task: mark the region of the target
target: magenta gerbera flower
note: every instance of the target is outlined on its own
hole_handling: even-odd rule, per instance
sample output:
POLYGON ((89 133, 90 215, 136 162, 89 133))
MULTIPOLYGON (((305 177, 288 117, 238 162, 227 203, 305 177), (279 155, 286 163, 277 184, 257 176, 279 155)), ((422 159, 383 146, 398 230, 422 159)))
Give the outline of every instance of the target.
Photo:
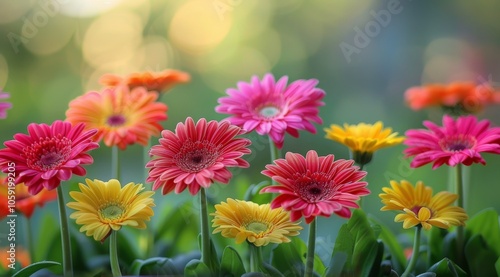
POLYGON ((322 119, 318 116, 319 112, 318 107, 324 105, 323 99, 325 92, 315 86, 319 83, 316 79, 304 80, 298 80, 293 82, 287 86, 288 77, 284 76, 276 82, 272 74, 266 74, 260 82, 257 76, 253 76, 250 83, 241 82, 237 83, 238 89, 230 88, 225 92, 230 96, 218 98, 220 105, 216 107, 216 112, 233 115, 227 119, 234 124, 249 132, 256 130, 257 134, 264 135, 268 134, 278 148, 282 148, 286 132, 295 137, 299 136, 298 130, 306 130, 312 133, 317 133, 312 121, 321 125, 322 119))
POLYGON ((72 125, 71 123, 58 120, 51 125, 31 123, 28 127, 28 135, 19 133, 14 136, 14 140, 7 141, 3 144, 7 147, 0 150, 0 166, 3 172, 7 173, 14 168, 16 177, 16 183, 20 183, 24 182, 28 187, 28 192, 34 195, 37 194, 44 188, 51 190, 58 187, 61 181, 69 180, 73 174, 81 176, 86 175, 86 170, 81 166, 93 163, 93 158, 87 152, 99 147, 97 143, 92 142, 92 136, 96 134, 96 130, 84 131, 84 124, 72 125))
POLYGON ((314 151, 310 150, 305 157, 299 154, 287 152, 284 159, 275 160, 275 165, 267 165, 262 174, 271 178, 279 184, 262 188, 261 192, 276 193, 280 194, 270 203, 272 208, 282 207, 286 210, 291 212, 291 220, 295 221, 304 216, 306 223, 311 223, 316 216, 328 217, 333 213, 345 218, 350 218, 351 214, 350 208, 358 208, 357 200, 371 192, 366 188, 367 183, 361 180, 366 176, 366 171, 360 171, 358 166, 353 166, 354 160, 334 160, 334 155, 320 156, 314 151))
POLYGON ((178 123, 175 132, 164 130, 159 140, 160 144, 152 147, 149 154, 157 157, 147 163, 146 167, 150 169, 147 182, 153 182, 153 190, 163 187, 162 193, 167 194, 174 190, 178 194, 187 188, 193 196, 199 191, 201 187, 207 188, 215 181, 227 184, 232 176, 231 172, 226 168, 231 167, 248 167, 249 163, 242 159, 242 155, 252 153, 248 147, 251 143, 249 139, 235 137, 243 133, 242 129, 226 121, 219 122, 213 121, 208 122, 203 118, 196 123, 189 116, 184 123, 178 123))
POLYGON ((486 164, 480 153, 484 152, 500 154, 500 128, 496 127, 490 128, 490 122, 487 120, 482 120, 478 122, 476 117, 472 115, 458 117, 456 120, 447 114, 443 118, 443 128, 429 121, 423 123, 429 130, 422 129, 416 130, 410 130, 406 132, 406 139, 404 143, 409 146, 404 152, 407 157, 415 156, 410 166, 414 168, 433 163, 432 169, 435 169, 444 164, 451 166, 459 164, 463 164, 468 166, 474 163, 486 164))
MULTIPOLYGON (((7 115, 6 111, 12 107, 12 104, 8 102, 0 102, 0 119, 3 119, 7 117, 7 115)), ((0 99, 5 99, 9 98, 10 95, 9 94, 4 92, 0 89, 0 99)))

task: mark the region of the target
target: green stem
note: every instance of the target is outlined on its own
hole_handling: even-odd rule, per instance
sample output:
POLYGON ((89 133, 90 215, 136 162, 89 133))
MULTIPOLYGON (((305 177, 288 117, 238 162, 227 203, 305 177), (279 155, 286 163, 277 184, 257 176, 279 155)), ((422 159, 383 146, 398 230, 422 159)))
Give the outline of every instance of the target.
MULTIPOLYGON (((146 257, 150 257, 154 256, 154 246, 155 242, 154 235, 153 221, 150 221, 146 224, 148 225, 147 230, 146 232, 142 232, 143 236, 146 236, 146 244, 145 255, 146 257)), ((144 166, 146 165, 149 160, 149 151, 151 147, 151 139, 148 140, 148 145, 144 147, 143 148, 143 160, 144 166)), ((149 170, 145 166, 144 170, 144 174, 143 179, 146 186, 146 178, 147 180, 149 170)), ((153 190, 152 186, 154 185, 151 182, 151 187, 147 187, 151 190, 153 190)))
MULTIPOLYGON (((462 166, 460 163, 456 165, 456 179, 455 177, 456 185, 456 192, 458 195, 457 206, 463 208, 464 206, 463 183, 462 166)), ((463 259, 462 259, 464 247, 464 227, 462 226, 458 226, 457 229, 457 241, 458 261, 457 259, 458 264, 462 264, 463 259)))
POLYGON ((112 272, 113 277, 123 276, 122 275, 120 269, 117 251, 117 231, 112 230, 111 233, 109 240, 109 246, 110 264, 112 272))
POLYGON ((309 233, 308 242, 307 249, 308 247, 306 261, 305 277, 309 277, 313 276, 314 260, 315 251, 316 233, 316 219, 312 219, 314 220, 309 224, 309 233))
POLYGON ((280 151, 276 146, 274 142, 272 140, 270 136, 269 137, 269 143, 271 158, 271 163, 272 163, 276 160, 280 158, 280 151))
POLYGON ((406 277, 410 276, 414 269, 417 262, 420 251, 420 247, 421 229, 423 228, 419 224, 416 228, 412 255, 409 263, 406 269, 402 275, 400 276, 402 277, 406 277))
POLYGON ((207 201, 206 195, 205 188, 200 188, 200 209, 201 225, 202 247, 202 262, 206 265, 212 270, 211 266, 210 247, 210 240, 208 216, 207 201))
POLYGON ((63 272, 65 277, 73 276, 72 260, 71 255, 71 244, 68 224, 65 204, 63 191, 62 184, 57 187, 58 200, 59 216, 61 232, 62 247, 63 261, 63 272))
POLYGON ((119 154, 119 150, 117 146, 113 146, 112 149, 112 178, 117 179, 121 178, 120 177, 120 167, 119 154))
POLYGON ((262 259, 262 255, 261 248, 256 246, 252 243, 249 243, 250 251, 250 272, 261 272, 260 268, 261 268, 263 260, 262 259))

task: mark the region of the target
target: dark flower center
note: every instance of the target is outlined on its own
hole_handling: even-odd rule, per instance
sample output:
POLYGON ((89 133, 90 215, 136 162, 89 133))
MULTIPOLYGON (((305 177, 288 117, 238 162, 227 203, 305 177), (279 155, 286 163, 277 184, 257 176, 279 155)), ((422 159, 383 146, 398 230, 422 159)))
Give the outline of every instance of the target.
POLYGON ((306 174, 301 173, 297 173, 295 177, 294 184, 295 184, 294 189, 298 196, 299 196, 304 200, 309 203, 314 203, 329 199, 333 197, 336 191, 336 187, 330 177, 323 173, 319 172, 311 173, 307 172, 306 174))
POLYGON ((443 138, 439 143, 442 149, 446 151, 450 151, 453 152, 460 151, 473 148, 476 143, 476 139, 475 138, 470 136, 458 135, 459 136, 454 136, 443 138))
POLYGON ((211 166, 216 162, 219 157, 218 147, 211 143, 207 141, 187 141, 181 148, 178 154, 176 154, 174 158, 178 166, 184 171, 191 173, 201 172, 200 171, 211 166))
POLYGON ((117 114, 109 117, 108 118, 106 122, 109 126, 119 126, 123 125, 126 121, 126 119, 123 115, 117 114))
POLYGON ((56 137, 52 137, 40 138, 39 141, 33 143, 29 146, 25 147, 23 150, 26 156, 27 162, 28 167, 40 171, 47 171, 56 168, 62 164, 67 160, 71 153, 71 146, 72 142, 67 138, 60 135, 56 137))

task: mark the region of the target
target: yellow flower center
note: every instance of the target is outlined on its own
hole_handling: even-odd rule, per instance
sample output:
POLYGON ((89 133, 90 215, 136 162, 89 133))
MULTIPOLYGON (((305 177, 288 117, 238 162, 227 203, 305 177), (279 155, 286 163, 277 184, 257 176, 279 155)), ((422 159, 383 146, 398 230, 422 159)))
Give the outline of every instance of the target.
POLYGON ((247 230, 251 231, 257 234, 261 233, 267 230, 268 228, 267 224, 259 222, 252 222, 246 226, 247 230))
POLYGON ((110 204, 101 209, 100 210, 101 216, 105 219, 110 220, 114 220, 120 218, 124 212, 124 208, 122 206, 115 204, 110 204))

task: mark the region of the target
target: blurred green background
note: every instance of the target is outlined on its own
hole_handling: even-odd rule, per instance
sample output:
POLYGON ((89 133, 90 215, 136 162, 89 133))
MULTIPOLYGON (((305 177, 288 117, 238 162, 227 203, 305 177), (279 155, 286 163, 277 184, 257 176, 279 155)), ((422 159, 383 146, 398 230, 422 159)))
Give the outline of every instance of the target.
MULTIPOLYGON (((422 127, 422 121, 427 119, 440 122, 442 112, 438 110, 412 111, 404 103, 403 93, 407 88, 430 82, 448 82, 466 80, 481 82, 489 79, 497 88, 500 83, 500 22, 498 18, 500 2, 491 0, 462 1, 348 1, 288 0, 284 1, 242 0, 178 0, 172 1, 138 0, 44 0, 0 0, 0 87, 11 94, 10 100, 14 106, 0 123, 0 141, 10 140, 15 133, 25 132, 29 122, 47 123, 64 118, 69 101, 87 91, 100 89, 97 79, 104 73, 126 74, 144 70, 160 71, 167 68, 184 70, 192 75, 192 82, 177 87, 161 98, 169 107, 169 119, 162 124, 168 130, 189 117, 221 120, 227 116, 214 113, 218 98, 239 81, 249 81, 252 76, 271 72, 278 78, 287 74, 291 80, 315 78, 319 80, 319 87, 326 91, 325 106, 319 109, 325 124, 317 127, 317 134, 302 132, 298 139, 287 136, 283 150, 305 154, 311 148, 323 155, 333 153, 338 158, 348 158, 347 148, 324 138, 323 128, 335 124, 381 121, 401 134, 410 129, 422 127)), ((396 231, 401 230, 401 224, 392 222, 395 214, 379 212, 381 205, 378 195, 390 179, 415 181, 422 180, 439 191, 447 188, 448 168, 433 170, 428 166, 413 170, 402 154, 404 145, 378 151, 367 168, 369 187, 372 192, 364 201, 364 209, 396 231)), ((470 188, 467 209, 470 216, 489 206, 500 212, 499 156, 484 154, 488 166, 473 165, 470 170, 470 188)), ((218 201, 230 197, 243 198, 235 192, 266 179, 260 172, 270 160, 267 140, 251 133, 253 155, 248 157, 252 167, 235 171, 235 177, 229 186, 214 185, 209 192, 218 201)), ((131 146, 122 155, 125 162, 122 181, 143 182, 144 167, 142 146, 131 146)), ((88 168, 88 178, 110 179, 110 149, 103 146, 92 152, 96 162, 88 168)), ((332 245, 343 219, 333 218, 320 218, 319 238, 332 245)), ((156 195, 158 210, 184 199, 191 199, 188 194, 160 196, 156 195)), ((492 105, 478 115, 500 126, 500 109, 492 105)), ((35 212, 35 223, 47 211, 56 212, 55 203, 51 203, 46 210, 35 212)), ((160 221, 162 214, 158 211, 154 219, 160 221)), ((74 181, 82 181, 84 177, 74 177, 74 181)))

